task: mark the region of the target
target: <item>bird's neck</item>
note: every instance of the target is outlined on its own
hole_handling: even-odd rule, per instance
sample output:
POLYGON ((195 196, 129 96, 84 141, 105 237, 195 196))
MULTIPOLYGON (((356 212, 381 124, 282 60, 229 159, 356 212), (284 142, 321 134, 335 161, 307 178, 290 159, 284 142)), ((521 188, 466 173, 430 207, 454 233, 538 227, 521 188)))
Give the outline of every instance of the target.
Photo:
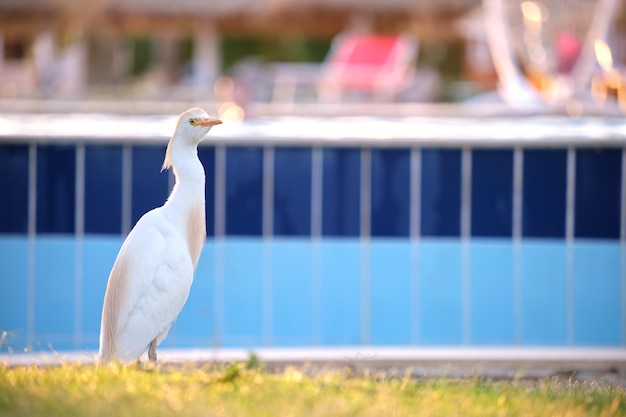
POLYGON ((204 169, 198 157, 197 148, 190 146, 181 146, 179 147, 172 147, 170 153, 170 157, 173 170, 177 183, 187 183, 200 182, 204 183, 205 179, 205 174, 204 169))
POLYGON ((167 205, 175 205, 180 211, 186 206, 194 206, 201 202, 204 209, 205 191, 205 174, 203 166, 197 155, 197 147, 172 147, 170 156, 175 179, 175 185, 168 199, 167 205))
POLYGON ((166 217, 182 234, 187 243, 190 256, 194 266, 197 264, 206 236, 205 211, 205 175, 203 166, 197 155, 197 149, 193 147, 171 149, 170 158, 175 177, 175 184, 173 190, 163 208, 166 217))

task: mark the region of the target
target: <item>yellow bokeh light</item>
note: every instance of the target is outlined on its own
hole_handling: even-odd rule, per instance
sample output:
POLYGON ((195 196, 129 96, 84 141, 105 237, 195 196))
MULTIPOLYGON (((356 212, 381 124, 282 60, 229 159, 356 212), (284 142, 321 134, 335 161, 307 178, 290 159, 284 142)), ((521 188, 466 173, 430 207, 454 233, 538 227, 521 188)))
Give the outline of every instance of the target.
POLYGON ((610 71, 613 65, 612 54, 609 46, 605 41, 600 39, 596 39, 594 44, 596 56, 598 62, 601 67, 606 71, 610 71))
POLYGON ((535 23, 539 23, 548 19, 547 10, 538 3, 533 1, 523 1, 520 6, 525 19, 535 23))
POLYGON ((221 104, 218 109, 219 118, 226 123, 241 123, 245 117, 245 113, 243 109, 235 103, 231 101, 228 101, 221 104))

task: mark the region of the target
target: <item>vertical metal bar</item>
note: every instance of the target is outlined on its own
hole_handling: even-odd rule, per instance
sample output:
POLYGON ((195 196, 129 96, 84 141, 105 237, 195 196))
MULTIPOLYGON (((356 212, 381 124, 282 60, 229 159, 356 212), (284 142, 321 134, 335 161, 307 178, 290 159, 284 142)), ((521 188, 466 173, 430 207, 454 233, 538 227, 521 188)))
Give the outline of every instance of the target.
POLYGON ((566 195, 566 244, 567 248, 566 261, 567 280, 566 289, 566 325, 567 343, 571 345, 574 341, 574 333, 575 329, 574 322, 574 269, 573 248, 575 228, 575 193, 576 171, 576 151, 573 147, 569 147, 567 153, 566 195))
POLYGON ((222 343, 224 328, 224 297, 225 255, 224 240, 225 234, 226 208, 226 150, 224 146, 218 146, 215 150, 215 168, 214 223, 215 245, 214 278, 214 330, 213 343, 214 347, 219 347, 222 343))
POLYGON ((272 280, 272 248, 274 205, 274 147, 266 146, 263 151, 263 202, 262 221, 263 243, 263 260, 262 283, 262 329, 263 343, 266 345, 272 345, 272 307, 273 303, 272 280))
POLYGON ((410 210, 411 268, 410 294, 411 306, 411 318, 410 322, 411 326, 411 342, 415 344, 419 343, 419 336, 421 332, 421 328, 419 296, 420 291, 419 272, 419 242, 421 231, 421 149, 417 148, 411 149, 410 166, 410 210))
POLYGON ((312 319, 312 341, 313 345, 320 345, 322 342, 322 322, 321 318, 322 306, 322 295, 322 275, 321 264, 322 260, 321 243, 321 239, 312 239, 311 244, 311 262, 312 267, 311 274, 311 299, 312 303, 311 307, 312 319))
POLYGON ((621 173, 621 200, 620 223, 621 263, 621 331, 622 345, 626 347, 626 148, 622 148, 621 173))
POLYGON ((471 306, 471 250, 470 246, 471 234, 471 212, 472 190, 472 150, 469 148, 463 148, 461 158, 461 229, 461 263, 462 269, 461 273, 462 299, 462 339, 464 344, 471 344, 471 315, 472 311, 471 306))
POLYGON ((513 201, 512 224, 512 236, 514 241, 520 241, 522 234, 522 220, 523 188, 523 150, 517 146, 514 151, 513 166, 513 201))
POLYGON ((413 148, 411 151, 410 168, 410 173, 411 177, 410 186, 410 235, 411 239, 419 239, 421 232, 421 150, 418 148, 413 148))
POLYGON ((312 151, 311 186, 311 234, 312 238, 320 238, 322 234, 322 218, 323 196, 323 152, 321 148, 314 148, 312 151))
POLYGON ((516 344, 521 344, 523 339, 523 331, 522 320, 523 310, 522 259, 522 246, 523 196, 523 149, 516 147, 514 151, 513 168, 513 201, 512 224, 513 252, 514 265, 513 266, 513 284, 514 324, 514 336, 516 344))
POLYGON ((273 211, 274 203, 274 148, 270 146, 266 146, 263 150, 263 192, 262 223, 262 231, 264 239, 271 239, 273 234, 273 219, 274 215, 273 211))
POLYGON ((312 251, 311 291, 312 297, 312 330, 313 334, 312 339, 314 345, 321 345, 321 252, 320 241, 322 236, 323 206, 323 150, 320 148, 313 148, 312 153, 311 182, 311 229, 312 251))
POLYGON ((82 334, 83 320, 82 316, 83 310, 83 255, 84 233, 85 205, 85 145, 81 143, 76 146, 76 159, 75 164, 76 168, 75 177, 75 238, 76 242, 75 255, 75 274, 74 297, 74 341, 75 349, 80 349, 82 344, 82 334))
POLYGON ((122 221, 121 228, 122 236, 126 236, 131 230, 132 214, 131 212, 132 208, 132 146, 129 144, 124 144, 122 151, 122 217, 121 215, 122 221))
POLYGON ((360 293, 361 299, 360 312, 361 324, 360 322, 361 343, 365 345, 370 344, 371 334, 371 271, 370 246, 371 224, 371 163, 372 157, 370 149, 361 149, 360 188, 360 237, 362 250, 361 251, 361 289, 360 293))
POLYGON ((224 323, 224 294, 225 254, 224 241, 223 237, 216 237, 214 245, 214 266, 213 270, 214 276, 213 317, 213 347, 217 348, 221 346, 223 341, 224 323))
POLYGON ((216 238, 223 238, 225 234, 226 210, 225 211, 226 201, 226 194, 225 190, 226 184, 226 150, 224 146, 219 146, 215 148, 215 184, 214 213, 214 233, 216 238))
POLYGON ((37 144, 33 142, 29 146, 28 186, 28 264, 26 312, 27 330, 27 342, 28 348, 31 348, 35 340, 35 281, 36 237, 37 205, 37 144))
POLYGON ((461 239, 470 239, 471 235, 471 213, 472 191, 472 150, 469 148, 463 148, 461 158, 461 212, 460 214, 461 218, 460 222, 461 234, 461 239))
POLYGON ((85 172, 86 168, 85 163, 85 145, 81 143, 76 145, 75 164, 75 222, 74 226, 75 230, 75 234, 77 238, 82 239, 84 235, 85 213, 85 172))
POLYGON ((360 186, 360 235, 362 239, 365 238, 369 239, 371 234, 371 162, 372 160, 371 149, 361 149, 360 186))

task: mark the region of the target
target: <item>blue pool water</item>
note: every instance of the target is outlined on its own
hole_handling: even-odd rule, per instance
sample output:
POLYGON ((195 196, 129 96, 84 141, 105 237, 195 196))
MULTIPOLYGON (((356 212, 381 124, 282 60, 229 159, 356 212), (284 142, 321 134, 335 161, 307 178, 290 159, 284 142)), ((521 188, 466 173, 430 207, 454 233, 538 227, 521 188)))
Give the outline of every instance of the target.
MULTIPOLYGON (((516 247, 507 239, 474 239, 466 243, 456 239, 424 238, 417 241, 394 239, 325 239, 275 238, 267 241, 251 238, 228 238, 221 240, 208 240, 198 266, 190 297, 164 345, 172 347, 228 346, 233 347, 275 346, 398 345, 619 345, 623 343, 621 315, 621 266, 619 244, 608 241, 575 241, 569 249, 562 241, 524 240, 516 247), (568 257, 572 257, 572 280, 568 281, 568 257)), ((28 241, 23 237, 0 237, 0 263, 3 267, 0 283, 0 312, 5 330, 11 332, 6 345, 18 349, 29 345, 41 348, 70 349, 97 349, 101 306, 109 271, 123 240, 111 237, 86 237, 81 243, 68 236, 38 236, 34 243, 34 282, 29 286, 28 241), (33 320, 35 333, 28 335, 28 319, 33 320), (82 263, 76 260, 82 251, 82 263)))

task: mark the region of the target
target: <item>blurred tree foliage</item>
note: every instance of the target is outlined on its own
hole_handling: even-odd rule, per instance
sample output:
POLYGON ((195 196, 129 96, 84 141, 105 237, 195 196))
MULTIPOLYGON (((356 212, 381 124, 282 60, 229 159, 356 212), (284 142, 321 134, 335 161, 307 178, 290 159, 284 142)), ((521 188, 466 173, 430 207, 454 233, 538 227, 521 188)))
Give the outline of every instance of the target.
POLYGON ((148 37, 131 38, 132 50, 131 75, 135 76, 140 75, 147 71, 154 59, 154 47, 152 39, 148 37))
POLYGON ((228 70, 235 64, 242 59, 253 56, 265 62, 322 62, 330 47, 331 39, 280 38, 223 37, 221 42, 222 58, 222 70, 228 70))

